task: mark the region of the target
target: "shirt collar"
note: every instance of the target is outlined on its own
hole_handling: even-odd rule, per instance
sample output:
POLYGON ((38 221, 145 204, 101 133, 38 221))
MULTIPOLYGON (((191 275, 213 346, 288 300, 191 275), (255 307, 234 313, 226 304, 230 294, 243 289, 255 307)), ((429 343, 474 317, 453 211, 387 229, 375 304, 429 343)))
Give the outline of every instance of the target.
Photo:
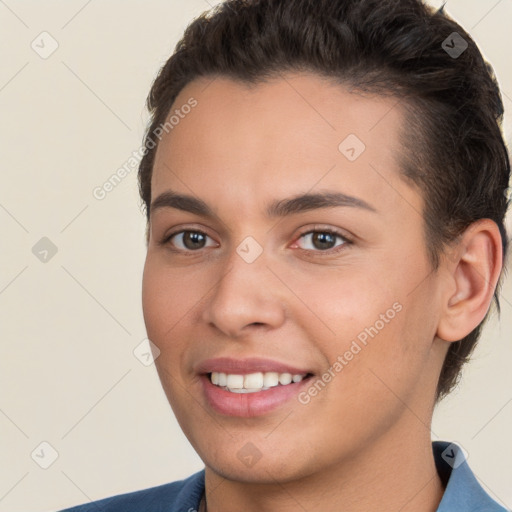
POLYGON ((432 445, 435 463, 439 475, 445 487, 445 492, 436 512, 466 512, 480 510, 488 512, 508 512, 488 495, 476 479, 467 462, 466 457, 461 447, 456 444, 442 441, 434 441, 432 445))

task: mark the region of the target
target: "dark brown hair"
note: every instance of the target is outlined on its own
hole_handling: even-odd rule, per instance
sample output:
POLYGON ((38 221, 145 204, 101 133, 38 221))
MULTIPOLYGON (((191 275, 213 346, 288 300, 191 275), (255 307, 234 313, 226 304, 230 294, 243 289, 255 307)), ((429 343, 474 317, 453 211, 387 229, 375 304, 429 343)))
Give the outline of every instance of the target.
MULTIPOLYGON (((153 135, 164 123, 179 92, 191 81, 200 77, 224 76, 247 84, 257 84, 275 78, 286 72, 313 72, 353 91, 393 97, 406 113, 402 137, 404 153, 401 157, 401 170, 405 179, 420 190, 424 198, 425 240, 433 271, 437 269, 441 252, 475 220, 491 218, 500 228, 504 255, 508 249, 504 220, 508 205, 507 192, 510 174, 510 161, 501 131, 503 106, 498 86, 493 73, 470 36, 441 10, 435 11, 419 0, 227 0, 194 20, 188 27, 172 55, 161 69, 146 101, 152 119, 144 138, 145 152, 139 168, 140 193, 149 223, 152 168, 157 147, 153 135)), ((441 399, 453 388, 480 335, 480 330, 489 312, 482 323, 463 339, 450 345, 439 380, 436 399, 441 399)), ((494 297, 499 312, 498 285, 494 297)))

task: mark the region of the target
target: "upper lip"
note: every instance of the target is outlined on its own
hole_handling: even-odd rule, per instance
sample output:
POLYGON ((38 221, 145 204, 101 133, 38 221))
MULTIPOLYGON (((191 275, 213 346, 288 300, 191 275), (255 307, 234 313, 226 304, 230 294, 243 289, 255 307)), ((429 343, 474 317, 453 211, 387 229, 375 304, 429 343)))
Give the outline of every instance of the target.
POLYGON ((242 359, 236 359, 228 357, 221 357, 204 360, 197 365, 196 370, 197 374, 205 374, 215 372, 230 374, 246 374, 262 372, 263 373, 267 372, 288 373, 295 375, 304 375, 311 373, 307 370, 291 366, 281 362, 268 359, 255 357, 242 359))

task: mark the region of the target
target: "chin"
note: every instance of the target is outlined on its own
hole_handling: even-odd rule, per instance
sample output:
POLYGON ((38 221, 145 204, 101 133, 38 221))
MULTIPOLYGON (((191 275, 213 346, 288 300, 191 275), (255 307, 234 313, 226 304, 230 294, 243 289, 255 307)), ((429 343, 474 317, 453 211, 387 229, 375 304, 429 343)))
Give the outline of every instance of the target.
POLYGON ((274 458, 263 457, 251 467, 240 464, 240 461, 227 458, 217 459, 213 460, 212 456, 203 459, 208 469, 223 478, 234 481, 250 484, 268 484, 285 483, 295 481, 307 476, 311 473, 311 470, 306 470, 307 465, 305 460, 302 468, 296 465, 296 460, 292 466, 290 457, 281 458, 279 461, 274 458))
POLYGON ((302 437, 294 438, 284 433, 276 432, 268 436, 269 429, 265 429, 265 433, 260 435, 242 435, 230 437, 224 430, 222 439, 211 436, 205 438, 204 431, 195 433, 188 437, 194 448, 209 470, 220 476, 229 480, 251 484, 271 484, 293 482, 322 471, 322 467, 334 463, 330 460, 333 455, 332 450, 322 455, 322 446, 316 447, 304 442, 302 437))

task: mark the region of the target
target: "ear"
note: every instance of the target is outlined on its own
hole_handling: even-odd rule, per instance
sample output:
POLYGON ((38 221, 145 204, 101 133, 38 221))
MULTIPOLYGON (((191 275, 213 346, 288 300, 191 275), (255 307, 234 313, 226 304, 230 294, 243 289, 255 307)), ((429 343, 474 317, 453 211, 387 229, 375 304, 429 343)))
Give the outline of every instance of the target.
POLYGON ((489 308, 502 268, 502 243, 500 231, 496 223, 489 219, 481 219, 468 227, 455 246, 450 249, 450 254, 442 263, 446 268, 447 281, 444 285, 442 311, 436 335, 444 341, 457 341, 463 338, 481 323, 489 308))

